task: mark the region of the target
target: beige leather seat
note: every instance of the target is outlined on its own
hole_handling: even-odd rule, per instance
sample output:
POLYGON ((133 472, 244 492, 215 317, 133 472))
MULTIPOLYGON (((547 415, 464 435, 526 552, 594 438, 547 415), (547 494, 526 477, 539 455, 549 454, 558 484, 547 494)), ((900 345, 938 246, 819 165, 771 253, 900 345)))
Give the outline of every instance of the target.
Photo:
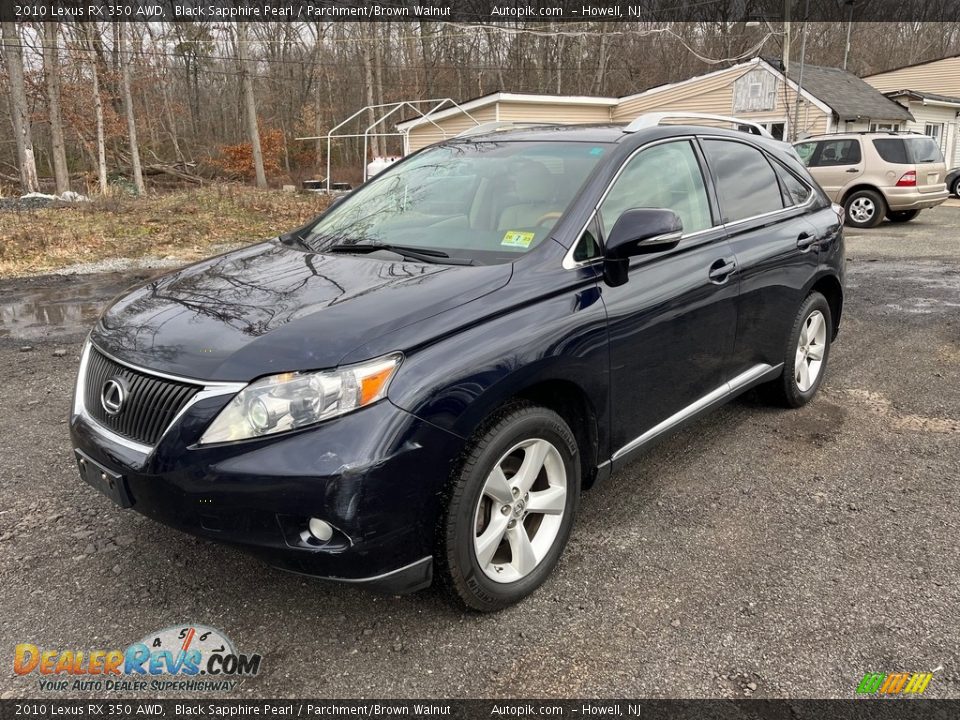
POLYGON ((500 213, 497 225, 499 230, 509 230, 535 227, 544 216, 559 211, 559 206, 555 199, 555 180, 547 168, 540 163, 531 161, 520 166, 512 176, 515 188, 503 197, 502 204, 506 206, 500 213))

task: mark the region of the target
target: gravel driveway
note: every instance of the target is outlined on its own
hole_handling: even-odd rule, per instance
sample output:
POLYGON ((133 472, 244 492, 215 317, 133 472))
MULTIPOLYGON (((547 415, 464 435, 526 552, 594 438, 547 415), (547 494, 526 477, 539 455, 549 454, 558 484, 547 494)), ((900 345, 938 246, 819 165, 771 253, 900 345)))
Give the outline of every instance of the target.
POLYGON ((7 381, 0 385, 0 454, 3 500, 0 504, 0 689, 5 697, 39 696, 35 675, 20 679, 11 672, 16 643, 75 649, 126 647, 151 631, 188 620, 220 628, 244 651, 263 654, 261 674, 244 682, 232 697, 731 697, 851 697, 864 672, 936 671, 926 695, 960 697, 960 330, 960 207, 925 211, 913 222, 848 234, 849 273, 845 317, 825 386, 816 401, 800 411, 771 410, 751 394, 677 435, 585 497, 570 545, 554 577, 527 602, 493 617, 459 613, 431 592, 395 599, 284 574, 225 547, 191 538, 115 506, 79 481, 71 456, 66 419, 81 337, 100 303, 123 286, 128 276, 49 277, 0 281, 0 363, 7 381))

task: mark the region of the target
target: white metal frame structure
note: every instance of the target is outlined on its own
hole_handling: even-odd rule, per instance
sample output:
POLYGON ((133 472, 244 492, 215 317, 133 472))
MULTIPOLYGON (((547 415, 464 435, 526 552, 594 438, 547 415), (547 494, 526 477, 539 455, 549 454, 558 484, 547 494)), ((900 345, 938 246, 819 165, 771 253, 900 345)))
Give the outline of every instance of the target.
MULTIPOLYGON (((405 108, 436 127, 446 139, 448 132, 433 120, 433 116, 440 111, 457 110, 479 127, 481 123, 452 98, 436 98, 423 100, 409 100, 364 106, 328 131, 325 136, 300 137, 295 139, 304 141, 326 139, 327 145, 327 158, 326 189, 329 193, 332 189, 331 164, 331 148, 333 139, 364 138, 363 167, 363 181, 367 181, 367 156, 370 137, 407 137, 408 129, 391 132, 383 132, 379 131, 381 125, 398 111, 405 108), (377 115, 376 119, 360 133, 338 132, 353 120, 372 110, 377 115), (429 106, 425 113, 422 106, 429 106)), ((408 144, 404 139, 404 148, 408 144)))

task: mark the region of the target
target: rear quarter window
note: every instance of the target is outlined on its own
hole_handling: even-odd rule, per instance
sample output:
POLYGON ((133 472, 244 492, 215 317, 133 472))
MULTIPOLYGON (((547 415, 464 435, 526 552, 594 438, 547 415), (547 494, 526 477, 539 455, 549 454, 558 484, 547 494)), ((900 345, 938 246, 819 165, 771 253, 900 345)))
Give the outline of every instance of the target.
POLYGON ((909 164, 907 156, 906 147, 902 139, 898 138, 890 138, 886 139, 874 139, 873 143, 878 153, 883 160, 889 163, 898 164, 909 164))

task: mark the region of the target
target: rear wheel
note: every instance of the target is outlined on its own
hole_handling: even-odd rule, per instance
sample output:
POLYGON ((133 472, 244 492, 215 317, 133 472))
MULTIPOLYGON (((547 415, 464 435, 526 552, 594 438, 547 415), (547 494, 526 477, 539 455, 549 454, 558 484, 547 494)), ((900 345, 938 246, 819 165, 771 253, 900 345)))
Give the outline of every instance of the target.
POLYGON ((783 371, 781 376, 766 386, 770 399, 778 404, 794 408, 801 407, 814 397, 824 377, 829 356, 831 341, 832 316, 829 305, 822 294, 814 291, 805 300, 799 310, 785 349, 783 371))
POLYGON ((876 191, 868 189, 862 189, 849 194, 844 203, 846 224, 856 228, 869 228, 876 227, 882 220, 886 211, 886 206, 883 197, 876 191))
POLYGON ((460 471, 453 477, 446 512, 441 529, 437 568, 448 591, 465 606, 480 611, 497 611, 530 595, 545 581, 557 563, 570 534, 580 495, 580 465, 575 437, 562 418, 551 410, 522 402, 500 411, 477 436, 460 471))
POLYGON ((953 181, 951 189, 952 194, 960 199, 960 176, 953 181))
POLYGON ((909 210, 907 211, 891 211, 887 213, 887 218, 892 222, 901 223, 910 221, 919 215, 920 210, 909 210))

